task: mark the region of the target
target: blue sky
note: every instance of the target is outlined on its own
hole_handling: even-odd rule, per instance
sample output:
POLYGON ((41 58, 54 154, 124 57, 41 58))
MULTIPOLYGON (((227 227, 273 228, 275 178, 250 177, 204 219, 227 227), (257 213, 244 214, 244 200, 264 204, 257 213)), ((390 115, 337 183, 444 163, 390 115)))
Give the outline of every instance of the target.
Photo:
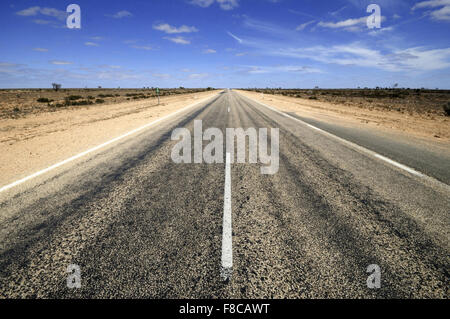
POLYGON ((71 2, 30 0, 6 1, 0 3, 0 88, 18 88, 49 87, 53 81, 60 83, 65 87, 141 87, 145 86, 174 87, 268 87, 309 88, 317 86, 323 88, 386 87, 398 83, 400 87, 450 88, 450 0, 409 1, 405 0, 335 0, 331 1, 307 0, 148 0, 131 1, 75 0, 71 2), (66 28, 66 7, 73 2, 81 7, 81 29, 66 28), (368 29, 366 8, 371 2, 380 5, 382 18, 381 29, 368 29))

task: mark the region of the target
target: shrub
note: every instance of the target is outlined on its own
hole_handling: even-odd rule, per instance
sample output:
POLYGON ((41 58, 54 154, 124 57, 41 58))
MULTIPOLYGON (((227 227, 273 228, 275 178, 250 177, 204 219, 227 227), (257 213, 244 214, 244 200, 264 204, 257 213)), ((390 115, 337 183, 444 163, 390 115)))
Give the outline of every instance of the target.
POLYGON ((82 99, 82 96, 75 95, 71 95, 67 97, 66 96, 66 100, 72 101, 76 101, 77 100, 82 99))
POLYGON ((447 105, 444 105, 444 113, 445 111, 446 116, 450 116, 450 102, 448 102, 447 105))
POLYGON ((310 96, 309 99, 312 100, 316 100, 319 99, 315 96, 310 96))
POLYGON ((51 100, 47 98, 39 98, 38 97, 37 102, 42 103, 49 103, 53 101, 54 100, 51 100))
POLYGON ((95 103, 100 104, 104 103, 105 101, 102 99, 96 99, 95 103))
POLYGON ((20 109, 17 107, 16 107, 12 110, 16 113, 20 112, 20 109))

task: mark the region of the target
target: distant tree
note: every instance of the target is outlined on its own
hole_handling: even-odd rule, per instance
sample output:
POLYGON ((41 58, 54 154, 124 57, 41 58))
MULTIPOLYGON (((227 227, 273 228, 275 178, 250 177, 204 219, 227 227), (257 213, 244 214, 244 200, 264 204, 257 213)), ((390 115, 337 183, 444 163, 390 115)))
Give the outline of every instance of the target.
POLYGON ((52 82, 52 86, 55 91, 59 91, 57 90, 61 89, 61 84, 53 83, 52 82))

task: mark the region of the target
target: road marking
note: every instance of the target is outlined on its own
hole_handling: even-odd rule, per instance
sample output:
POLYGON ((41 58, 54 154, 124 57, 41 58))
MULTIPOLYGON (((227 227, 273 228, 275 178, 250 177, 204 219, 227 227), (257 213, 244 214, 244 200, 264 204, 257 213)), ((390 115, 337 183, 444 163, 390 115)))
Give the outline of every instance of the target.
POLYGON ((232 222, 231 199, 231 157, 230 153, 226 153, 225 177, 224 196, 223 224, 222 248, 221 269, 221 276, 224 281, 230 280, 232 275, 233 260, 232 253, 232 222))
POLYGON ((411 174, 426 180, 445 189, 446 191, 450 191, 450 186, 445 183, 418 171, 412 168, 397 162, 364 147, 344 139, 310 124, 292 116, 276 109, 264 103, 258 101, 251 98, 245 97, 277 113, 283 116, 294 120, 303 124, 312 129, 316 130, 325 135, 335 139, 351 147, 381 160, 387 163, 403 170, 411 174))
POLYGON ((230 111, 230 107, 228 107, 228 114, 230 111))
POLYGON ((85 151, 69 158, 37 172, 0 188, 0 193, 10 189, 21 184, 46 173, 50 171, 89 154, 127 137, 150 127, 160 122, 169 118, 186 110, 195 106, 203 103, 208 100, 212 99, 214 97, 209 97, 197 102, 196 102, 181 109, 140 127, 126 133, 113 139, 85 151))

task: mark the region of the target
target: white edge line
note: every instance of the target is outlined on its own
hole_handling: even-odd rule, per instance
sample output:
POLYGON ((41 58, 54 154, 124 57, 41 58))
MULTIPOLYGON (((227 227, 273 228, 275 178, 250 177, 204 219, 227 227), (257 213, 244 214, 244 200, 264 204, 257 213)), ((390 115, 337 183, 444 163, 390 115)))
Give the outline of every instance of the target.
POLYGON ((106 142, 85 151, 69 158, 37 172, 23 178, 0 188, 0 193, 1 193, 12 188, 50 171, 82 157, 98 150, 127 137, 145 129, 156 124, 177 114, 195 106, 203 103, 215 97, 216 96, 209 97, 202 100, 189 105, 175 112, 162 117, 150 123, 144 125, 126 133, 106 142))
POLYGON ((228 152, 226 155, 225 175, 224 198, 223 223, 222 249, 221 268, 221 276, 224 281, 230 280, 232 275, 233 260, 232 253, 232 223, 231 200, 231 156, 228 152))
POLYGON ((333 138, 353 148, 386 162, 411 174, 427 180, 442 187, 448 191, 450 191, 450 185, 449 185, 434 178, 424 174, 416 170, 386 157, 366 148, 337 136, 312 125, 292 116, 274 108, 268 105, 253 99, 245 96, 247 98, 277 113, 281 115, 294 120, 322 133, 323 134, 333 138))

